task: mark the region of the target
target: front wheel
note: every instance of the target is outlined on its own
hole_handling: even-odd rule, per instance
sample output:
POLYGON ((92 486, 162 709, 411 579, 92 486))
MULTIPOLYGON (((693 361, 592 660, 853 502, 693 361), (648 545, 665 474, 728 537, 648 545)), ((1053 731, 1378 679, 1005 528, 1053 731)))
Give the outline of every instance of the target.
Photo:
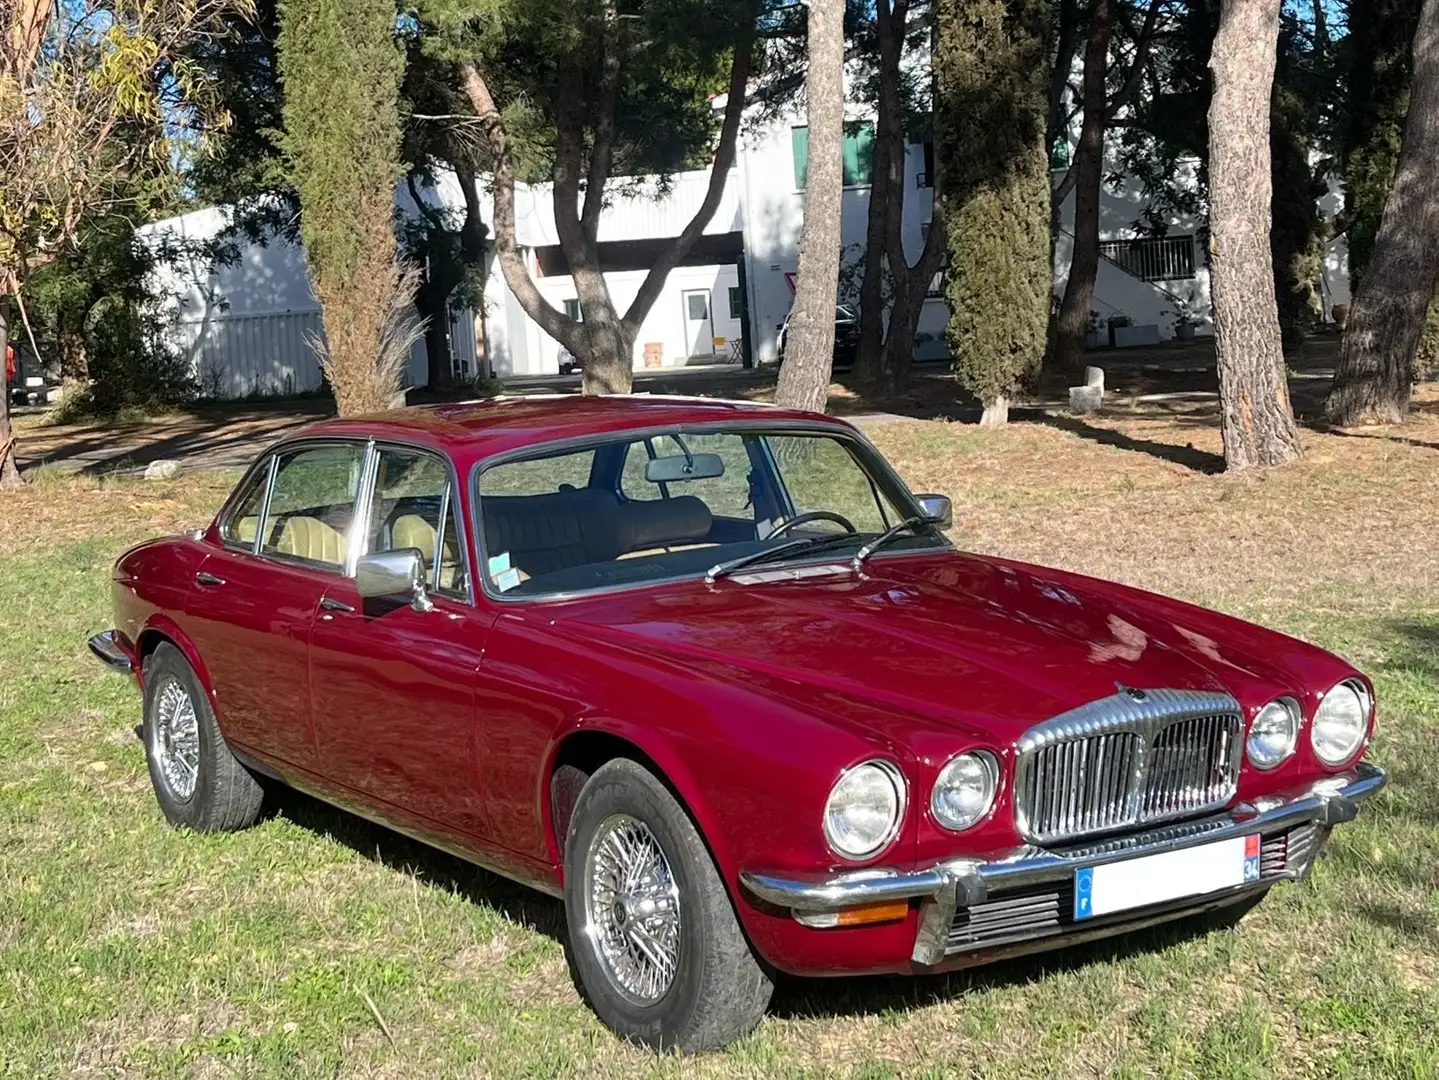
POLYGON ((722 1047, 752 1029, 763 1016, 773 985, 757 962, 739 926, 733 906, 708 851, 682 807, 652 773, 633 761, 618 758, 598 769, 579 793, 565 847, 565 894, 570 964, 582 994, 600 1018, 621 1036, 654 1048, 695 1052, 722 1047))
POLYGON ((235 759, 222 735, 206 692, 184 654, 168 642, 160 644, 146 662, 142 734, 152 783, 160 806, 171 825, 203 831, 237 830, 253 823, 260 814, 264 794, 257 780, 235 759))

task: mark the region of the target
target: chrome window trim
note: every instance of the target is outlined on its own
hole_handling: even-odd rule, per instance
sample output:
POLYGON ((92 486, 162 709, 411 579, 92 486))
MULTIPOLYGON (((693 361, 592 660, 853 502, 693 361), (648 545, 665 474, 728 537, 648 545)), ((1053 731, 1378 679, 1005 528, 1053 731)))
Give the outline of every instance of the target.
POLYGON ((1016 828, 1027 842, 1053 844, 1084 837, 1106 835, 1148 825, 1197 816, 1224 808, 1235 796, 1248 731, 1240 703, 1229 693, 1161 689, 1143 691, 1125 690, 1106 698, 1096 700, 1031 727, 1016 742, 1013 799, 1016 828), (1138 737, 1138 746, 1130 775, 1125 822, 1111 826, 1038 837, 1030 820, 1026 792, 1036 754, 1046 748, 1098 736, 1130 733, 1138 737), (1237 717, 1239 724, 1238 737, 1232 740, 1226 765, 1234 781, 1226 794, 1209 802, 1166 813, 1145 813, 1144 802, 1155 739, 1173 724, 1187 720, 1220 715, 1237 717))
MULTIPOLYGON (((562 602, 672 584, 683 581, 703 582, 704 570, 587 589, 523 596, 509 596, 493 588, 484 569, 487 563, 479 485, 484 471, 515 461, 543 458, 619 442, 636 442, 669 434, 708 434, 719 432, 828 435, 859 449, 859 462, 875 471, 879 480, 903 497, 894 501, 901 511, 906 504, 911 515, 924 513, 913 493, 886 458, 861 431, 821 420, 778 420, 750 417, 743 419, 708 421, 691 424, 651 425, 540 442, 499 452, 474 462, 470 470, 471 515, 480 595, 497 604, 512 605, 562 602)), ((933 530, 940 543, 920 550, 885 551, 873 557, 877 560, 888 560, 955 550, 943 530, 933 530)), ((793 567, 834 563, 833 554, 818 554, 811 560, 788 562, 793 567)))
MULTIPOLYGON (((215 533, 222 547, 233 552, 255 554, 260 530, 257 525, 257 540, 245 545, 226 538, 225 531, 234 515, 239 509, 243 494, 248 496, 250 485, 264 485, 260 508, 260 525, 263 525, 263 516, 268 502, 270 487, 272 483, 275 454, 272 449, 257 457, 245 471, 222 504, 214 519, 215 533)), ((200 537, 205 535, 202 529, 200 537)))
MULTIPOLYGON (((441 523, 446 512, 452 513, 461 562, 466 568, 467 588, 463 596, 435 589, 432 594, 437 598, 474 607, 475 597, 473 585, 474 572, 469 557, 469 547, 460 502, 452 497, 458 490, 458 473, 451 455, 434 447, 389 437, 371 439, 369 444, 374 456, 373 469, 367 476, 369 500, 364 519, 367 523, 373 508, 374 489, 376 485, 379 456, 387 449, 424 454, 439 460, 445 470, 448 483, 442 495, 441 523)), ((355 561, 369 553, 368 528, 361 537, 364 550, 362 554, 356 545, 355 561)), ((443 541, 443 526, 437 538, 437 552, 443 541)), ((354 571, 352 566, 347 576, 353 578, 354 571)))

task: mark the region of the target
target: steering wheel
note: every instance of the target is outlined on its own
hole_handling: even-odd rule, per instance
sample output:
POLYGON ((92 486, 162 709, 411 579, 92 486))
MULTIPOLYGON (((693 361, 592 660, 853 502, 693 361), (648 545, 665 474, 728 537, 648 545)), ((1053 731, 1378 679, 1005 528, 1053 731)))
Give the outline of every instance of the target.
POLYGON ((776 539, 797 526, 815 521, 824 520, 839 524, 849 533, 859 532, 848 519, 837 513, 825 510, 817 510, 798 514, 782 523, 773 530, 766 539, 776 539))

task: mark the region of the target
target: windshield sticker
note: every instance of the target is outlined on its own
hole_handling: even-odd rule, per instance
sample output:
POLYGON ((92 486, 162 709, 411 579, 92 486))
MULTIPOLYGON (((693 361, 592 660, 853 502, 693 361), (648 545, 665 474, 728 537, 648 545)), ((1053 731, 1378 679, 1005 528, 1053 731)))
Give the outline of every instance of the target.
POLYGON ((511 567, 493 576, 497 588, 502 592, 506 592, 519 586, 522 580, 519 570, 511 567))
POLYGON ((488 571, 491 578, 497 579, 499 575, 511 569, 511 557, 508 551, 498 555, 488 558, 488 571))

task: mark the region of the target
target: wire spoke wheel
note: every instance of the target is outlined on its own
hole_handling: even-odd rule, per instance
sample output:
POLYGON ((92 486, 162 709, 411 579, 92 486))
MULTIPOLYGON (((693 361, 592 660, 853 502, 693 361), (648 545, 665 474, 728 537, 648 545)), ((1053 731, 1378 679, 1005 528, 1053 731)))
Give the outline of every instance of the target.
POLYGON ((198 781, 200 750, 199 722, 194 703, 189 693, 179 680, 170 677, 156 696, 150 749, 164 782, 178 800, 187 801, 193 797, 198 781))
POLYGON ((583 884, 587 933, 611 985, 634 1005, 649 1006, 662 1000, 674 982, 680 959, 681 909, 679 891, 669 861, 651 829, 641 820, 626 814, 614 814, 601 823, 590 842, 585 859, 583 884))

